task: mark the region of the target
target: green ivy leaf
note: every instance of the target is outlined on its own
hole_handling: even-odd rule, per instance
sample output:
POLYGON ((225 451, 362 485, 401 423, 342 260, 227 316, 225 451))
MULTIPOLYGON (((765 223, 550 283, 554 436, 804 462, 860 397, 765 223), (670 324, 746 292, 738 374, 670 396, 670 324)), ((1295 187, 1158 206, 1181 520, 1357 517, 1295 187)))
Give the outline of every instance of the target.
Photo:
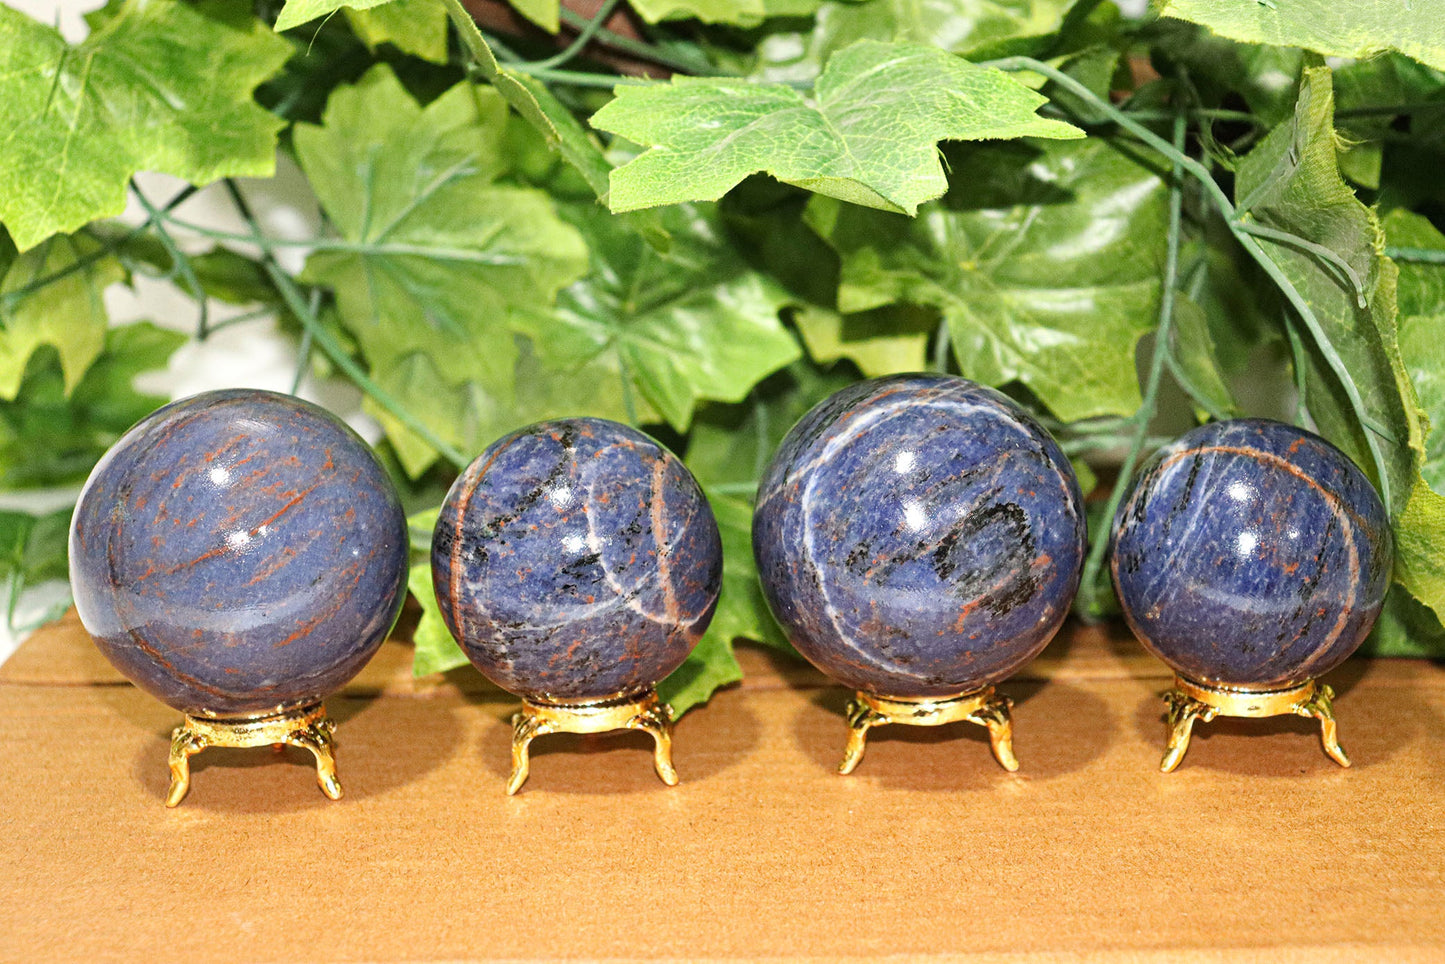
POLYGON ((571 205, 566 214, 586 235, 592 258, 591 274, 560 293, 555 308, 519 307, 512 312, 512 327, 530 337, 539 363, 552 375, 574 379, 599 379, 616 397, 638 396, 680 431, 686 431, 698 400, 738 401, 762 378, 799 357, 800 348, 777 317, 788 296, 775 282, 749 267, 721 233, 713 207, 684 205, 661 213, 661 223, 673 238, 667 253, 657 252, 626 222, 593 205, 571 205))
POLYGON ((1058 32, 1075 0, 869 0, 861 3, 850 0, 829 0, 819 5, 813 29, 806 33, 783 33, 767 38, 759 46, 759 77, 766 80, 811 81, 832 55, 862 40, 925 45, 977 60, 993 56, 1035 53, 1058 32))
POLYGON ((10 511, 0 512, 0 545, 5 548, 0 557, 0 579, 19 577, 22 585, 53 579, 64 579, 67 575, 66 546, 69 524, 73 509, 68 507, 38 516, 10 511))
POLYGON ((1383 54, 1348 64, 1334 71, 1337 137, 1342 172, 1349 180, 1375 191, 1381 187, 1387 140, 1392 150, 1397 147, 1401 124, 1408 125, 1410 149, 1438 153, 1445 151, 1445 135, 1441 135, 1439 121, 1445 114, 1445 75, 1400 54, 1383 54), (1426 110, 1423 105, 1433 102, 1436 106, 1426 110))
POLYGON ((693 200, 716 200, 750 174, 766 171, 781 181, 858 204, 912 214, 922 202, 940 196, 948 186, 935 146, 941 140, 999 139, 1026 136, 1068 138, 1084 136, 1077 128, 1034 114, 1046 100, 1001 71, 980 67, 932 47, 862 41, 834 55, 815 86, 812 100, 784 84, 761 84, 741 79, 675 77, 668 85, 618 86, 616 98, 591 118, 594 126, 651 148, 612 173, 609 206, 616 212, 693 200))
POLYGON ((693 426, 685 461, 708 495, 752 501, 761 478, 787 432, 812 406, 857 380, 845 365, 836 370, 822 369, 800 360, 760 384, 742 404, 705 406, 693 426))
POLYGON ((18 251, 4 226, 0 223, 0 279, 4 278, 19 255, 18 251))
POLYGON ((1175 378, 1206 415, 1220 419, 1236 417, 1240 412, 1218 360, 1217 352, 1206 315, 1200 307, 1186 297, 1177 297, 1175 304, 1168 363, 1175 378))
MULTIPOLYGON (((1304 72, 1295 115, 1239 161, 1235 190, 1240 219, 1293 234, 1326 248, 1347 264, 1363 286, 1361 293, 1343 270, 1297 245, 1260 238, 1259 244, 1301 294, 1320 323, 1327 347, 1346 359, 1366 408, 1364 415, 1395 436, 1394 457, 1387 463, 1388 485, 1399 500, 1397 512, 1413 483, 1408 444, 1415 431, 1401 390, 1406 379, 1394 344, 1396 270, 1376 249, 1383 242, 1377 220, 1340 178, 1334 145, 1332 88, 1328 69, 1318 68, 1304 72), (1368 299, 1366 306, 1358 303, 1362 292, 1368 299)), ((1380 484, 1360 419, 1316 344, 1307 365, 1307 404, 1319 427, 1380 484)))
POLYGON ((1352 0, 1348 4, 1329 0, 1224 0, 1155 0, 1157 14, 1198 23, 1220 35, 1238 41, 1282 47, 1301 47, 1328 56, 1365 59, 1385 49, 1394 49, 1428 65, 1445 70, 1445 4, 1437 0, 1417 0, 1412 4, 1386 0, 1352 0))
POLYGON ((389 43, 399 50, 436 63, 448 63, 448 21, 445 9, 433 0, 392 0, 367 9, 348 9, 344 12, 353 31, 372 51, 384 43, 389 43))
POLYGON ((512 7, 533 23, 550 33, 556 34, 559 30, 560 20, 559 0, 507 0, 512 7))
POLYGON ((912 305, 891 305, 869 311, 847 314, 809 304, 796 311, 792 319, 811 357, 819 363, 828 364, 844 359, 854 362, 865 377, 874 377, 903 372, 915 372, 927 367, 926 355, 929 342, 938 328, 939 320, 936 311, 912 305))
POLYGON ((422 614, 413 635, 414 650, 412 675, 419 677, 447 671, 468 664, 469 660, 455 640, 442 617, 435 596, 430 557, 426 561, 412 566, 409 571, 408 589, 421 606, 422 614))
MULTIPOLYGON (((1421 406, 1433 428, 1426 440, 1421 472, 1427 483, 1436 491, 1445 491, 1445 337, 1445 265, 1400 261, 1398 265, 1398 338, 1402 361, 1409 374, 1421 406)), ((1393 246, 1445 252, 1445 237, 1422 215, 1396 210, 1385 219, 1383 225, 1388 243, 1393 246)))
POLYGON ((824 373, 801 361, 763 383, 740 405, 710 405, 700 416, 692 432, 686 462, 703 487, 719 524, 724 558, 722 588, 716 613, 700 643, 682 666, 658 687, 678 715, 707 701, 715 690, 742 679, 732 648, 736 639, 748 639, 796 658, 797 654, 771 615, 757 575, 751 541, 752 505, 757 483, 786 432, 814 404, 853 381, 849 375, 824 373))
POLYGON ((658 684, 657 691, 660 699, 671 707, 674 719, 707 702, 717 690, 741 681, 744 676, 730 645, 720 636, 709 633, 704 635, 679 668, 658 684))
POLYGON ((360 11, 368 10, 394 2, 396 0, 286 0, 283 8, 275 20, 274 29, 278 32, 289 30, 345 8, 360 11))
POLYGON ((961 151, 952 164, 954 189, 911 220, 815 198, 807 217, 844 259, 838 299, 840 311, 857 312, 897 303, 935 306, 946 320, 962 375, 992 386, 1019 380, 1065 421, 1133 411, 1141 404, 1133 355, 1137 340, 1155 324, 1166 220, 1166 187, 1156 170, 1115 143, 1093 138, 1077 143, 992 146, 961 151))
POLYGON ((267 274, 263 265, 250 258, 222 247, 217 247, 207 253, 189 257, 191 267, 202 287, 210 297, 235 305, 267 304, 281 306, 282 298, 267 274))
POLYGON ((1216 35, 1194 24, 1165 19, 1152 25, 1151 55, 1156 58, 1161 70, 1187 70, 1189 78, 1209 106, 1220 106, 1230 92, 1236 93, 1260 119, 1272 126, 1293 116, 1299 78, 1308 56, 1298 48, 1239 43, 1216 35))
POLYGON ((431 563, 432 539, 440 508, 436 507, 414 513, 407 518, 412 563, 408 575, 408 590, 420 606, 421 614, 414 632, 413 677, 420 677, 467 665, 468 659, 455 640, 441 615, 435 595, 431 563))
POLYGON ((112 256, 96 258, 100 245, 82 235, 57 235, 16 258, 0 285, 0 399, 13 400, 18 395, 30 356, 42 345, 53 345, 57 349, 66 393, 73 391, 104 346, 108 317, 101 297, 106 286, 124 280, 124 270, 112 256))
POLYGON ((130 0, 76 48, 67 45, 58 32, 0 4, 0 75, 7 79, 0 115, 0 215, 21 251, 30 248, 55 232, 72 231, 97 218, 118 215, 124 210, 126 183, 138 171, 164 172, 199 185, 231 175, 268 176, 274 171, 276 135, 283 123, 255 103, 251 91, 282 66, 291 49, 256 20, 245 30, 231 28, 194 7, 171 0, 130 0))
POLYGON ((1389 594, 1372 632, 1361 649, 1361 654, 1380 657, 1425 658, 1439 659, 1445 652, 1445 628, 1432 610, 1407 593, 1397 589, 1389 594))
POLYGON ((657 23, 664 20, 692 18, 704 22, 749 27, 756 26, 769 17, 801 17, 814 13, 822 4, 824 0, 631 0, 631 8, 648 23, 657 23))
POLYGON ((171 354, 187 339, 184 335, 143 322, 108 329, 103 350, 68 397, 59 358, 49 347, 33 355, 14 402, 0 402, 0 488, 51 486, 81 482, 108 448, 136 422, 169 400, 136 391, 132 384, 138 374, 164 367, 171 354))
POLYGON ((1421 476, 1427 421, 1421 411, 1397 341, 1397 268, 1381 254, 1385 238, 1375 213, 1359 201, 1340 176, 1335 151, 1331 77, 1327 67, 1304 71, 1295 118, 1273 131, 1239 163, 1235 185, 1241 216, 1276 230, 1286 231, 1329 250, 1358 277, 1367 301, 1362 307, 1356 286, 1341 268, 1296 244, 1260 239, 1260 245, 1307 302, 1324 335, 1323 345, 1308 337, 1305 369, 1307 406, 1320 432, 1345 451, 1380 485, 1363 420, 1373 423, 1382 453, 1396 535, 1396 580, 1437 613, 1445 612, 1445 550, 1437 536, 1445 525, 1445 498, 1432 491, 1421 476), (1355 409, 1324 353, 1328 349, 1344 359, 1364 409, 1355 409))
MULTIPOLYGON (((542 135, 549 147, 557 152, 581 174, 598 197, 604 197, 608 190, 608 177, 612 167, 593 138, 581 125, 573 113, 557 100, 544 85, 531 76, 502 68, 474 22, 468 16, 465 21, 453 20, 453 24, 464 34, 463 40, 477 56, 476 68, 515 110, 542 135)), ((276 30, 288 29, 340 8, 369 9, 395 0, 289 0, 277 20, 276 30)), ((534 7, 539 16, 545 13, 544 6, 556 7, 556 0, 540 0, 534 7)), ((659 231, 650 235, 655 243, 662 244, 665 240, 659 231)), ((436 3, 436 0, 414 0, 419 3, 436 3)), ((556 30, 554 16, 552 30, 556 30)))
MULTIPOLYGON (((413 101, 388 67, 378 66, 355 85, 333 92, 321 127, 298 125, 294 137, 298 158, 341 239, 309 256, 303 279, 333 287, 342 316, 380 381, 445 440, 464 446, 476 442, 465 433, 494 423, 492 417, 464 424, 458 409, 437 407, 448 391, 478 385, 490 408, 504 407, 511 393, 517 350, 505 320, 509 309, 543 306, 586 269, 586 248, 577 231, 557 218, 551 199, 541 191, 494 183, 506 165, 499 148, 505 129, 506 107, 495 91, 461 82, 423 109, 413 101)), ((419 474, 435 459, 435 453, 394 421, 382 419, 408 473, 419 474)))
POLYGON ((50 580, 67 578, 67 547, 69 523, 74 508, 68 507, 39 516, 13 511, 0 511, 0 583, 5 599, 7 625, 14 630, 14 607, 21 593, 29 586, 50 580))

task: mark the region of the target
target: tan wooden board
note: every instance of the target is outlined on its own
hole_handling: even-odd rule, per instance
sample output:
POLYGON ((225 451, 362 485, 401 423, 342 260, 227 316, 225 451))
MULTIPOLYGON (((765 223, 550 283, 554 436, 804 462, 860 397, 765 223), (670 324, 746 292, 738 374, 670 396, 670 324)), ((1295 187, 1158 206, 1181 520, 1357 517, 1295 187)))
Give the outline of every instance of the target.
POLYGON ((1203 723, 1180 770, 1161 775, 1163 670, 1121 630, 1068 626, 1046 655, 1001 689, 1014 697, 1018 774, 993 763, 982 729, 964 725, 876 730, 856 775, 833 773, 844 743, 843 692, 806 667, 745 649, 746 682, 678 723, 675 756, 683 783, 668 790, 653 775, 646 736, 542 737, 533 746, 532 778, 518 797, 504 796, 513 700, 465 670, 417 683, 407 676, 408 647, 390 642, 364 675, 331 703, 345 799, 330 803, 317 790, 308 758, 298 751, 208 750, 194 759, 191 795, 176 811, 163 808, 168 733, 179 715, 115 677, 72 618, 37 634, 0 671, 0 960, 251 962, 460 960, 936 957, 941 960, 1445 960, 1445 669, 1420 661, 1352 661, 1332 675, 1342 741, 1356 764, 1345 771, 1324 757, 1312 721, 1292 719, 1203 723))

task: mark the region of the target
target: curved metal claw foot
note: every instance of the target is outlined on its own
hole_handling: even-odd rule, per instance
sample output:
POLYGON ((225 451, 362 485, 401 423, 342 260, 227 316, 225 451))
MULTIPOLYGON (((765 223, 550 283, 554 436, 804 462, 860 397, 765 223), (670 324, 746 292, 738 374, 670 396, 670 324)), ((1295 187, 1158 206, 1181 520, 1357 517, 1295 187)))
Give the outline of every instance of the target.
POLYGON ((333 801, 341 799, 343 791, 337 775, 334 753, 334 723, 328 718, 323 717, 304 728, 288 735, 286 743, 309 751, 315 759, 318 785, 324 794, 333 801))
POLYGON ((1189 747, 1193 725, 1196 719, 1208 722, 1214 718, 1216 712, 1214 708, 1200 702, 1177 690, 1172 690, 1163 695, 1168 708, 1168 724, 1169 731, 1167 749, 1160 763, 1160 770, 1166 773, 1174 771, 1182 761, 1189 747))
POLYGON ((867 732, 872 728, 894 723, 921 726, 935 726, 962 721, 987 727, 992 751, 999 764, 1009 771, 1016 771, 1019 765, 1012 748, 1011 699, 997 695, 992 686, 980 690, 956 696, 915 698, 887 697, 859 691, 847 707, 849 738, 839 773, 845 775, 853 772, 861 761, 866 747, 867 732))
POLYGON ((1341 766, 1347 767, 1351 764, 1337 740, 1337 727, 1332 707, 1333 689, 1313 679, 1273 689, 1260 689, 1207 684, 1176 676, 1174 687, 1163 696, 1168 704, 1170 733, 1168 749, 1161 763, 1161 771, 1170 772, 1180 763, 1187 749, 1194 720, 1210 721, 1217 716, 1240 718, 1262 718, 1285 715, 1293 715, 1318 719, 1321 725, 1321 743, 1327 755, 1341 766))
POLYGON ((675 786, 680 781, 672 759, 672 734, 673 724, 670 707, 665 704, 655 704, 640 713, 629 723, 627 728, 643 731, 651 735, 654 741, 654 768, 660 779, 668 786, 675 786))
POLYGON ((209 747, 245 748, 290 745, 308 750, 315 757, 318 785, 326 796, 334 800, 342 797, 342 788, 337 777, 334 756, 334 723, 327 717, 323 705, 315 704, 271 716, 223 719, 187 715, 182 724, 173 731, 169 761, 171 781, 166 800, 166 807, 175 807, 186 797, 190 782, 189 758, 209 747))
POLYGON ((1328 684, 1319 684, 1312 697, 1298 706, 1295 711, 1299 716, 1316 718, 1321 723, 1321 740, 1322 746, 1327 755, 1342 767, 1348 768, 1351 764, 1337 737, 1337 722, 1332 709, 1333 690, 1328 684))
POLYGON ((187 722, 173 729, 169 758, 170 783, 165 803, 166 807, 174 808, 184 799, 188 792, 190 784, 189 758, 205 749, 207 744, 203 738, 191 730, 187 722))
POLYGON ((1005 696, 993 696, 966 718, 970 721, 985 726, 988 731, 992 753, 1000 765, 1009 772, 1015 772, 1020 768, 1012 746, 1012 735, 1013 729, 1011 716, 1012 700, 1005 696))
POLYGON ((553 732, 550 723, 546 718, 518 711, 512 718, 513 727, 512 748, 512 769, 506 789, 507 795, 515 795, 527 780, 529 775, 529 745, 534 738, 553 732))
POLYGON ((838 768, 838 773, 842 775, 851 774, 862 760, 865 751, 868 730, 875 726, 886 725, 889 721, 888 717, 876 711, 859 698, 855 698, 849 702, 847 709, 847 720, 850 729, 843 759, 838 768))
POLYGON ((512 770, 506 791, 510 795, 517 793, 528 778, 529 770, 528 746, 535 737, 555 733, 593 734, 622 729, 636 730, 648 733, 654 739, 654 767, 660 779, 668 786, 677 785, 678 775, 672 761, 672 741, 673 721, 670 707, 658 701, 655 691, 648 690, 632 696, 600 701, 559 703, 524 700, 522 710, 513 716, 512 770))

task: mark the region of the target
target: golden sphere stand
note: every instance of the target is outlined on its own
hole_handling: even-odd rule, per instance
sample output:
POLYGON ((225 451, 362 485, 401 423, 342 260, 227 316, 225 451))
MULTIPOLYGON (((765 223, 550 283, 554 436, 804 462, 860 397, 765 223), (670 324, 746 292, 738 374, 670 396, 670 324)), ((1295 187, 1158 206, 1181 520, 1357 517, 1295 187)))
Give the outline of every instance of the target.
POLYGON ((522 710, 513 716, 512 768, 506 791, 508 795, 515 795, 527 780, 529 773, 529 746, 534 737, 556 733, 594 734, 622 729, 642 731, 651 735, 654 741, 654 769, 664 784, 674 786, 679 782, 671 754, 673 722, 670 706, 659 701, 654 690, 649 689, 640 694, 599 701, 547 701, 524 699, 522 710))
POLYGON ((868 730, 888 724, 935 726, 961 721, 987 727, 992 752, 998 763, 1011 773, 1019 768, 1012 746, 1011 699, 996 695, 992 686, 981 690, 952 697, 901 698, 880 696, 860 691, 848 705, 847 718, 850 729, 845 754, 837 772, 845 775, 854 772, 864 755, 868 730))
POLYGON ((182 724, 173 730, 169 761, 171 779, 165 805, 173 809, 187 796, 190 784, 189 758, 209 747, 242 748, 289 745, 308 750, 315 758, 318 785, 324 794, 334 801, 342 797, 342 789, 336 774, 334 755, 334 723, 327 717, 323 704, 319 704, 269 716, 246 718, 209 718, 186 715, 182 724))
POLYGON ((1168 745, 1160 764, 1161 772, 1171 772, 1180 764, 1188 748, 1195 719, 1208 723, 1217 717, 1256 718, 1290 715, 1319 719, 1321 727, 1321 742, 1325 753, 1342 767, 1349 767, 1351 763, 1337 740, 1337 724, 1332 707, 1333 689, 1315 680, 1284 688, 1264 689, 1203 684, 1176 675, 1174 687, 1163 695, 1168 708, 1168 745))

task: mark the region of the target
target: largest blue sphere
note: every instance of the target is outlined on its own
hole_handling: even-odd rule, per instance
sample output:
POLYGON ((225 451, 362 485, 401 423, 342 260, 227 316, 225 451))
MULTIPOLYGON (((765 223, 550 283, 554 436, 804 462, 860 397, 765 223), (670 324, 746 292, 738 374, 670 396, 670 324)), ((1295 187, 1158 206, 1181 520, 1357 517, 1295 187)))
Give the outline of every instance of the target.
POLYGON ((407 573, 408 541, 404 515, 392 484, 365 442, 334 415, 294 397, 250 390, 206 392, 168 405, 139 422, 110 449, 93 471, 78 501, 70 535, 70 578, 80 618, 105 656, 126 676, 164 702, 191 715, 226 718, 269 715, 316 703, 355 675, 380 646, 401 605, 407 573))
POLYGON ((640 695, 680 666, 699 639, 714 613, 721 582, 722 557, 719 530, 703 493, 686 466, 649 436, 604 418, 573 418, 541 423, 511 433, 489 446, 454 483, 442 506, 434 534, 432 555, 434 586, 441 613, 470 660, 483 674, 507 690, 543 702, 595 701, 640 695))
POLYGON ((789 432, 760 485, 752 538, 762 584, 774 614, 802 654, 829 675, 850 687, 885 697, 945 697, 973 691, 1007 677, 1039 652, 1058 629, 1078 588, 1086 534, 1081 494, 1071 466, 1047 433, 1015 403, 994 391, 955 376, 907 375, 865 381, 844 389, 814 408, 789 432))
POLYGON ((1181 675, 1198 683, 1266 689, 1300 684, 1335 667, 1362 643, 1381 609, 1392 571, 1393 545, 1387 512, 1367 478, 1344 453, 1311 432, 1269 420, 1242 419, 1209 424, 1191 431, 1157 453, 1144 468, 1119 508, 1112 537, 1112 574, 1126 618, 1144 645, 1181 675))

